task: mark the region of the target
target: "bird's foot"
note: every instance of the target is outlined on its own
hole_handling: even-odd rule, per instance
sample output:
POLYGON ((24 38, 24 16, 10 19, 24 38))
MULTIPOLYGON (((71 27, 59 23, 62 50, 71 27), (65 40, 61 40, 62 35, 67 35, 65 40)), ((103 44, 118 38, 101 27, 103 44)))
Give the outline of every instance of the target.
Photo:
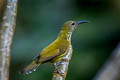
POLYGON ((62 61, 67 62, 68 62, 70 61, 66 58, 62 58, 62 61))
POLYGON ((60 75, 60 76, 64 77, 65 74, 63 72, 56 68, 57 69, 53 72, 55 73, 60 75))

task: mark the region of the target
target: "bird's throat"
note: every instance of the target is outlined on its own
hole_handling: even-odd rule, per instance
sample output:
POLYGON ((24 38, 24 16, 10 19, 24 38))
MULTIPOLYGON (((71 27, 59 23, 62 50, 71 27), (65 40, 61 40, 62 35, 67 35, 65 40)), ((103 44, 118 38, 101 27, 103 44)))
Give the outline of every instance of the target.
POLYGON ((63 30, 59 33, 58 38, 58 39, 71 41, 72 32, 66 31, 68 30, 63 30))

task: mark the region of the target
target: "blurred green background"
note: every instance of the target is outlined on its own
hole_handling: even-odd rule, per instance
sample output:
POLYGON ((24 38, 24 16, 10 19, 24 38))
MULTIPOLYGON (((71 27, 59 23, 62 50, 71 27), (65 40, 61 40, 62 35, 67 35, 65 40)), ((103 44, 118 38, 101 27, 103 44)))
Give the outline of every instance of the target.
POLYGON ((29 75, 20 75, 19 72, 23 67, 30 63, 35 56, 39 54, 40 51, 54 40, 55 40, 64 22, 70 20, 87 20, 90 22, 87 24, 81 24, 74 32, 72 36, 73 54, 72 58, 70 62, 68 73, 66 79, 67 80, 92 80, 92 79, 96 74, 111 54, 114 49, 119 41, 120 41, 120 1, 118 0, 19 0, 18 4, 18 8, 17 23, 14 37, 13 41, 12 50, 10 72, 10 79, 13 80, 51 80, 53 72, 54 69, 52 65, 48 63, 46 64, 41 65, 37 70, 37 71, 29 75))

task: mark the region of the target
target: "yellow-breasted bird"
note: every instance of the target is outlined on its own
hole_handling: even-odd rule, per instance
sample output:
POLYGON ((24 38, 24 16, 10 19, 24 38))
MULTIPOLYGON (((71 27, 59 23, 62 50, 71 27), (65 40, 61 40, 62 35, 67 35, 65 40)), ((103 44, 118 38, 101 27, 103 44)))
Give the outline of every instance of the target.
POLYGON ((36 67, 37 69, 39 65, 47 62, 52 62, 50 63, 54 64, 58 61, 61 61, 63 56, 64 56, 68 53, 65 52, 68 51, 70 46, 71 46, 71 37, 72 33, 76 28, 79 24, 86 23, 89 21, 68 21, 66 22, 65 22, 56 40, 54 41, 40 52, 39 56, 38 56, 33 60, 31 64, 30 64, 21 71, 21 73, 26 74, 31 73, 31 72, 36 70, 36 67))

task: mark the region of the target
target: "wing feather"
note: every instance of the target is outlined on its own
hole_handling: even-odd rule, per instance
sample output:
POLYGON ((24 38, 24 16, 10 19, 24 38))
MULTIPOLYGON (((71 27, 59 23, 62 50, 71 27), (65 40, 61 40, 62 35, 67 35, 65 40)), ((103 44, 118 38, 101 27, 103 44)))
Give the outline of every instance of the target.
POLYGON ((60 50, 58 49, 57 49, 50 51, 46 52, 42 52, 42 54, 36 57, 38 59, 38 63, 43 63, 48 61, 52 59, 60 54, 60 50))

